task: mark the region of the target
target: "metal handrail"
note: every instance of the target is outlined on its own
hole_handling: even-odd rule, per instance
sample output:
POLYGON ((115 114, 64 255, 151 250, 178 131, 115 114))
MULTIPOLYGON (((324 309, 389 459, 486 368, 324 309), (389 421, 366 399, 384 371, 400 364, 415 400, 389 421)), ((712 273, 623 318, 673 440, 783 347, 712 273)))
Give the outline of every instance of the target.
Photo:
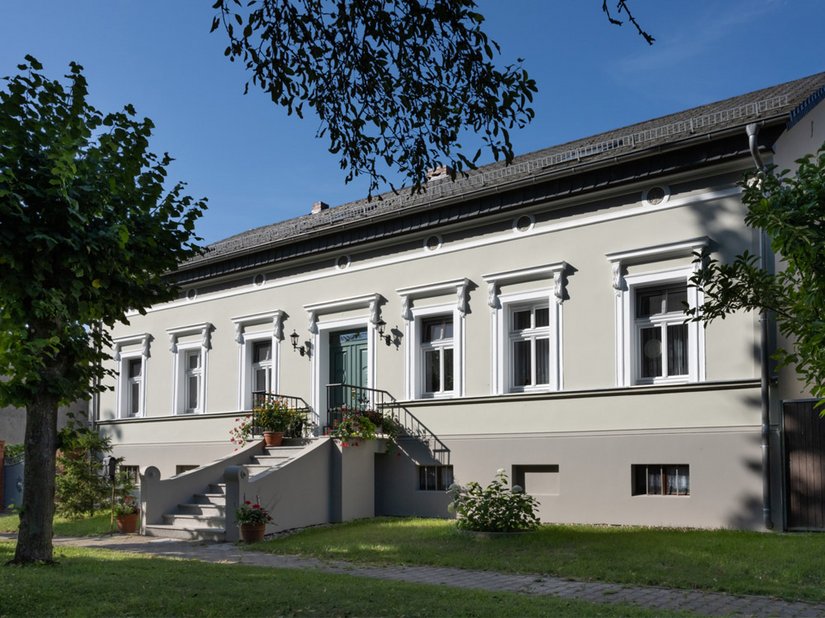
POLYGON ((389 391, 341 383, 327 385, 327 405, 328 411, 327 424, 323 428, 325 433, 331 431, 343 418, 345 412, 354 410, 363 413, 371 411, 388 416, 402 428, 403 435, 424 442, 434 458, 444 465, 449 464, 450 458, 450 450, 442 440, 405 407, 400 404, 389 391))
POLYGON ((310 419, 311 407, 302 397, 275 393, 271 393, 266 391, 252 391, 253 412, 249 413, 253 421, 251 429, 252 436, 262 436, 263 430, 254 424, 254 409, 260 406, 266 402, 274 400, 283 402, 288 408, 296 411, 302 413, 302 420, 299 427, 290 433, 299 433, 301 437, 309 437, 312 435, 314 426, 310 419))

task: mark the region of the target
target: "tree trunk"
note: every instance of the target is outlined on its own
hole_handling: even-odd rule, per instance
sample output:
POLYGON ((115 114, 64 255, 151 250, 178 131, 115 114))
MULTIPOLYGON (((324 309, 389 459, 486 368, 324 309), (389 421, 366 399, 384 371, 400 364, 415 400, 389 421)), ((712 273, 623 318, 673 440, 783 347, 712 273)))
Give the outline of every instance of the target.
POLYGON ((58 400, 56 396, 46 393, 38 393, 27 406, 25 441, 25 462, 23 495, 17 544, 13 564, 48 563, 53 562, 53 519, 55 507, 55 465, 57 442, 57 418, 58 400))

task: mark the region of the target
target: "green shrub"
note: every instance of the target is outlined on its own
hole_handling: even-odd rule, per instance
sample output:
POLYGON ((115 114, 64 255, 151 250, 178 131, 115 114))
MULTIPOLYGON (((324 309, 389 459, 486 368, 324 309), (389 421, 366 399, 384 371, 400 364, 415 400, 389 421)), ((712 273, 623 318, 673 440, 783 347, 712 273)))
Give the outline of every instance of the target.
POLYGON ((476 482, 469 482, 466 487, 454 484, 447 490, 452 499, 448 509, 457 515, 457 527, 465 530, 491 532, 506 532, 532 530, 538 527, 540 522, 536 512, 538 504, 535 498, 526 494, 519 485, 510 489, 507 475, 503 469, 499 469, 495 478, 485 489, 476 482))
POLYGON ((56 494, 57 512, 63 515, 75 518, 85 514, 93 515, 107 499, 110 491, 110 484, 103 470, 102 459, 103 455, 111 451, 111 443, 109 439, 100 436, 96 431, 71 422, 59 435, 60 453, 57 459, 56 494))

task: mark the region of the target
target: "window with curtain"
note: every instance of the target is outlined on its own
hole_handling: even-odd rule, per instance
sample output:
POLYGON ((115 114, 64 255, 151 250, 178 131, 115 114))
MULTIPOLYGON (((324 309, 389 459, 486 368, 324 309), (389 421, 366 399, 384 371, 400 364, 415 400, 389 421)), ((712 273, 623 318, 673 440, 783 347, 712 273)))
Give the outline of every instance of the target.
POLYGON ((689 372, 689 357, 688 326, 685 322, 684 308, 687 303, 687 284, 678 284, 665 287, 636 289, 635 309, 636 356, 638 381, 642 383, 677 377, 686 377, 689 372))
POLYGON ((527 389, 534 386, 545 386, 550 383, 550 308, 546 305, 522 306, 512 308, 510 316, 510 376, 511 390, 517 391, 527 389))

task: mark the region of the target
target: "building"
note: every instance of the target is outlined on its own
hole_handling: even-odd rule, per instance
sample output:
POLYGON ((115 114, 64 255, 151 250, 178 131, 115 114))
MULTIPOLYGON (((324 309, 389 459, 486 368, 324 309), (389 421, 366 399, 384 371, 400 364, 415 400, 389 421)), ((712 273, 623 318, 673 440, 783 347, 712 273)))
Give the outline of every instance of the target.
POLYGON ((706 247, 720 260, 762 251, 761 235, 745 226, 738 182, 754 165, 754 153, 784 166, 825 142, 824 73, 518 157, 511 166, 494 163, 455 181, 434 173, 422 195, 392 194, 331 208, 318 201, 307 216, 251 230, 217 243, 170 276, 182 288, 178 300, 151 308, 114 332, 113 369, 120 373, 112 391, 96 403, 98 427, 113 439, 116 453, 142 472, 147 524, 167 523, 167 532, 210 518, 215 529, 240 495, 254 490, 273 502, 280 527, 378 514, 446 516, 444 488, 451 480, 488 482, 501 467, 540 500, 544 521, 765 529, 788 527, 781 402, 804 397, 790 375, 764 389, 769 404, 763 409, 762 359, 776 335, 763 339, 758 315, 740 313, 706 327, 684 321, 682 306, 702 302, 688 281, 697 266, 694 253, 706 247), (285 466, 259 450, 234 452, 227 435, 239 412, 250 410, 255 389, 304 399, 320 428, 350 389, 327 385, 351 384, 367 406, 389 405, 421 439, 406 438, 393 456, 371 447, 345 450, 322 438, 302 447, 285 466), (228 491, 225 506, 192 509, 187 517, 163 516, 190 494, 228 491), (236 468, 258 454, 257 467, 236 468), (227 489, 205 489, 224 479, 227 489))

